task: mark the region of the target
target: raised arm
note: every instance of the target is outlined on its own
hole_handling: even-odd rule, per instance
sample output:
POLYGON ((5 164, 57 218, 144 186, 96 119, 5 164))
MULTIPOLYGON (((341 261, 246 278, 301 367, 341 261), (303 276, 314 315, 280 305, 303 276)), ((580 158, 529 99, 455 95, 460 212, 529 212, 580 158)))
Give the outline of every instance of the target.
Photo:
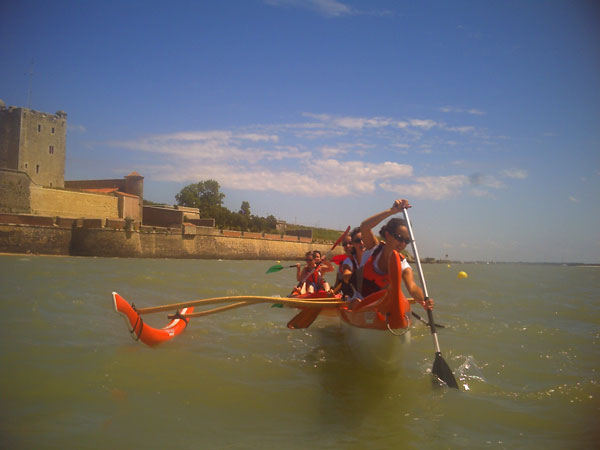
POLYGON ((333 272, 335 269, 331 262, 325 257, 321 262, 319 269, 322 273, 333 272))
POLYGON ((296 265, 297 271, 296 278, 297 276, 297 280, 299 283, 302 279, 302 271, 301 264, 297 263, 296 265))
POLYGON ((394 202, 391 208, 376 214, 366 219, 361 223, 360 227, 364 244, 367 250, 371 249, 376 246, 379 242, 372 229, 385 219, 400 212, 405 208, 410 208, 411 206, 407 200, 403 199, 399 199, 394 202))

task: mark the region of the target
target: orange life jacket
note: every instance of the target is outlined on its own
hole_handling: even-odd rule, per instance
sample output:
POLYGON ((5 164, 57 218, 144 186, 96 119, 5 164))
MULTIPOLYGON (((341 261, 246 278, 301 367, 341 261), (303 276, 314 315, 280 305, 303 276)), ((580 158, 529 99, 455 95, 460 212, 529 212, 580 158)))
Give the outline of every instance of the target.
POLYGON ((312 285, 314 287, 315 291, 324 290, 324 280, 321 272, 319 269, 321 263, 319 263, 310 274, 303 279, 303 284, 304 282, 308 286, 312 285))
MULTIPOLYGON (((377 272, 374 266, 377 255, 382 252, 385 244, 380 244, 372 253, 362 269, 362 286, 361 293, 363 297, 365 297, 373 293, 386 288, 390 281, 390 277, 388 273, 382 275, 377 272)), ((406 258, 400 254, 401 262, 406 258)))

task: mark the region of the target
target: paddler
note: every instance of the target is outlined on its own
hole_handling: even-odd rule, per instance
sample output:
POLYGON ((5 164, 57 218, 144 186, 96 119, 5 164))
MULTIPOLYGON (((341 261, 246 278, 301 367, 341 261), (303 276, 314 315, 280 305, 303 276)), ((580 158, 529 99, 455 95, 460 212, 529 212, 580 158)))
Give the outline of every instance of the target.
POLYGON ((347 237, 347 240, 343 243, 346 257, 340 265, 340 269, 336 281, 336 286, 334 289, 334 294, 341 290, 344 299, 348 300, 355 297, 357 272, 361 262, 364 249, 364 244, 360 227, 355 227, 347 237))
POLYGON ((373 232, 373 228, 385 219, 403 211, 403 209, 412 207, 407 199, 400 199, 395 201, 391 208, 376 214, 364 220, 360 227, 365 250, 362 256, 357 282, 357 286, 363 298, 375 292, 383 289, 389 284, 388 263, 391 254, 394 249, 400 254, 403 282, 411 296, 426 309, 433 310, 433 299, 425 301, 423 291, 415 282, 413 272, 405 257, 401 253, 411 241, 407 225, 403 219, 397 218, 392 218, 380 229, 379 234, 384 239, 380 242, 373 232))
MULTIPOLYGON (((330 291, 329 283, 323 278, 323 274, 335 270, 331 264, 327 259, 323 259, 319 250, 306 252, 305 257, 306 265, 302 270, 300 264, 296 264, 297 270, 297 281, 304 284, 306 293, 312 293, 320 291, 330 291)), ((295 289, 299 293, 302 291, 303 285, 295 289)))

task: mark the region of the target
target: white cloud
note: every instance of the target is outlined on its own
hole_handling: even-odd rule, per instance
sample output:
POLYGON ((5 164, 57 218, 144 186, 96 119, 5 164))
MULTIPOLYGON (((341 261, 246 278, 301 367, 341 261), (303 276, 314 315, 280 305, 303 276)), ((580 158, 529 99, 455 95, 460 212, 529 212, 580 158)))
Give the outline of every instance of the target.
POLYGON ((452 175, 450 176, 437 176, 419 177, 415 178, 414 182, 410 182, 401 184, 393 184, 386 182, 380 184, 381 188, 387 191, 392 192, 400 196, 413 197, 423 199, 441 200, 447 198, 460 194, 462 188, 469 184, 469 177, 462 175, 452 175))
POLYGON ((428 130, 435 126, 436 122, 432 120, 428 119, 425 120, 421 119, 413 119, 408 122, 411 126, 428 130))
POLYGON ((347 150, 339 148, 340 147, 333 147, 325 146, 320 149, 323 156, 323 157, 328 158, 347 153, 347 150))
MULTIPOLYGON (((267 190, 311 196, 338 196, 372 194, 379 188, 416 197, 440 200, 458 194, 468 187, 473 195, 490 195, 488 190, 504 188, 504 184, 496 177, 484 174, 427 176, 424 172, 414 179, 412 162, 413 158, 424 161, 427 167, 430 153, 438 152, 439 145, 445 145, 444 152, 456 152, 458 162, 466 143, 479 138, 476 134, 464 136, 469 129, 459 127, 451 128, 434 120, 425 118, 403 120, 391 117, 376 116, 368 117, 305 113, 306 122, 282 124, 262 124, 224 130, 191 130, 173 133, 143 136, 136 139, 107 143, 112 146, 137 152, 138 167, 146 171, 145 176, 166 181, 185 183, 211 178, 227 188, 249 190, 267 190), (450 141, 455 149, 450 150, 445 143, 450 141), (315 189, 315 180, 320 180, 319 189, 315 189), (448 140, 448 133, 455 133, 452 139, 448 140), (144 160, 153 162, 143 167, 144 160), (144 153, 153 155, 145 158, 144 153)), ((502 173, 502 177, 517 178, 528 176, 524 169, 510 169, 502 173)), ((470 171, 478 166, 469 162, 470 171)))
POLYGON ((471 126, 462 126, 450 127, 446 126, 443 128, 449 131, 454 131, 460 133, 474 132, 475 131, 475 127, 471 126))
POLYGON ((80 133, 84 133, 88 130, 82 125, 80 125, 72 124, 68 123, 67 126, 68 131, 71 132, 80 133))
MULTIPOLYGON (((402 120, 386 117, 364 117, 342 116, 334 116, 326 114, 303 113, 303 116, 318 120, 324 126, 330 128, 337 128, 353 130, 388 128, 394 128, 403 129, 411 127, 425 130, 429 130, 439 124, 431 119, 414 119, 402 120)), ((455 130, 449 128, 449 131, 456 131, 463 132, 459 127, 455 130)))
POLYGON ((336 17, 355 14, 355 12, 352 8, 337 0, 265 0, 265 3, 274 6, 294 6, 312 10, 322 15, 330 17, 336 17))
POLYGON ((475 108, 454 107, 452 106, 444 106, 439 108, 440 111, 446 113, 464 113, 472 115, 485 115, 485 112, 482 111, 475 108))
POLYGON ((510 168, 512 169, 507 169, 503 171, 502 170, 502 175, 508 178, 519 179, 524 179, 528 177, 528 172, 526 169, 510 168))
POLYGON ((274 135, 268 135, 253 133, 249 133, 247 134, 242 134, 238 136, 241 139, 249 140, 254 142, 265 141, 278 142, 279 138, 278 136, 274 135))
POLYGON ((412 167, 391 162, 386 162, 381 164, 365 163, 357 161, 343 162, 332 159, 329 159, 310 164, 303 164, 295 169, 276 170, 262 166, 252 167, 229 164, 210 164, 198 163, 181 167, 172 165, 164 166, 147 166, 142 169, 147 176, 158 180, 184 183, 204 179, 216 179, 225 188, 245 190, 270 191, 299 194, 307 196, 324 196, 335 197, 374 193, 378 180, 409 177, 412 173, 412 167))
POLYGON ((478 188, 475 188, 471 189, 470 194, 477 197, 481 197, 494 198, 494 197, 490 191, 483 189, 478 188))
POLYGON ((381 128, 393 125, 398 126, 398 122, 390 118, 378 117, 369 118, 359 117, 338 117, 325 114, 304 113, 303 116, 315 119, 327 126, 337 128, 342 128, 358 130, 365 128, 381 128))
POLYGON ((280 7, 284 6, 291 7, 298 7, 311 10, 322 16, 335 18, 340 17, 358 15, 362 15, 383 16, 393 14, 387 10, 360 10, 350 6, 343 2, 338 0, 264 0, 266 4, 273 6, 280 7))
POLYGON ((576 198, 572 196, 569 196, 569 200, 574 203, 579 203, 579 200, 576 198))
POLYGON ((478 188, 482 187, 495 188, 497 189, 505 187, 505 186, 502 182, 491 175, 483 174, 479 173, 475 173, 469 176, 469 180, 472 185, 478 187, 478 188))

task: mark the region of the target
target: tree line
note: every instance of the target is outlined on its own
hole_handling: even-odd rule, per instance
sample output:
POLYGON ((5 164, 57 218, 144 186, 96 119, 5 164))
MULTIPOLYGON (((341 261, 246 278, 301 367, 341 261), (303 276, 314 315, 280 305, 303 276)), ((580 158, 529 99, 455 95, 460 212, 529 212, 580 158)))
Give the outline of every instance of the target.
POLYGON ((185 186, 175 197, 178 206, 198 208, 200 212, 200 217, 207 218, 214 218, 216 227, 222 229, 227 229, 244 231, 273 233, 277 231, 277 219, 272 215, 263 217, 251 214, 250 205, 249 201, 243 201, 238 212, 232 211, 222 205, 225 198, 225 194, 221 192, 219 183, 214 180, 210 179, 185 186))

